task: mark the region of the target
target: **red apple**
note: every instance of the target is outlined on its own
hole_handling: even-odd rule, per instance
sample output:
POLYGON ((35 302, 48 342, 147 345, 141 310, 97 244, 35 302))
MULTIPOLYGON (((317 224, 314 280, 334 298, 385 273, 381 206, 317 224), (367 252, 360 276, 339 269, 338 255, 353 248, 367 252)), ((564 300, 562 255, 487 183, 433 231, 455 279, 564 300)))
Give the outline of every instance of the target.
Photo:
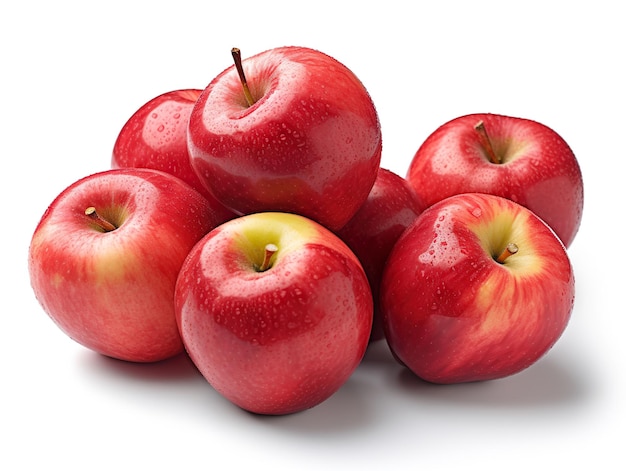
POLYGON ((510 199, 530 209, 551 226, 566 247, 570 246, 578 230, 581 221, 583 206, 583 183, 580 169, 575 155, 563 138, 547 126, 531 120, 493 114, 472 114, 454 119, 444 124, 426 139, 416 153, 408 169, 407 178, 425 204, 429 206, 451 195, 469 192, 489 193, 510 199))
POLYGON ((384 324, 386 339, 395 357, 422 379, 436 383, 453 383, 495 379, 516 373, 532 365, 550 349, 561 336, 570 318, 574 300, 574 275, 565 247, 549 226, 528 209, 507 199, 487 194, 463 194, 450 197, 426 209, 400 237, 388 259, 381 287, 384 324))
POLYGON ((148 169, 114 169, 88 176, 72 184, 57 196, 42 217, 34 232, 29 250, 28 266, 33 290, 42 307, 63 332, 82 345, 104 355, 128 361, 147 362, 162 360, 182 352, 183 346, 174 316, 174 287, 181 265, 194 244, 218 224, 217 212, 202 195, 178 178, 162 172, 148 169))
POLYGON ((353 251, 360 261, 367 275, 371 287, 374 303, 374 318, 370 341, 381 340, 384 336, 379 296, 383 270, 388 256, 400 235, 415 219, 424 209, 418 200, 412 188, 405 179, 389 170, 380 168, 374 185, 365 202, 345 226, 337 232, 340 237, 353 251))
POLYGON ((336 235, 308 218, 289 213, 256 213, 229 221, 210 232, 193 249, 181 270, 176 288, 176 315, 183 341, 189 356, 209 383, 228 400, 247 411, 262 414, 279 415, 303 411, 324 401, 341 387, 360 363, 368 344, 372 321, 373 302, 366 276, 357 258, 336 235))
POLYGON ((182 89, 164 93, 150 100, 138 109, 123 126, 115 142, 111 160, 111 168, 147 168, 164 171, 181 179, 204 195, 208 199, 216 201, 212 203, 216 210, 220 210, 222 223, 236 215, 218 203, 200 180, 191 165, 187 145, 187 131, 189 116, 195 103, 202 91, 197 89, 182 89))
POLYGON ((282 47, 266 51, 242 61, 240 75, 234 65, 214 78, 198 99, 190 117, 188 135, 188 145, 193 167, 213 194, 229 208, 239 214, 267 211, 277 211, 301 214, 335 230, 344 225, 354 214, 365 200, 374 183, 380 162, 382 145, 380 123, 373 103, 363 84, 345 65, 319 51, 300 47, 282 47))

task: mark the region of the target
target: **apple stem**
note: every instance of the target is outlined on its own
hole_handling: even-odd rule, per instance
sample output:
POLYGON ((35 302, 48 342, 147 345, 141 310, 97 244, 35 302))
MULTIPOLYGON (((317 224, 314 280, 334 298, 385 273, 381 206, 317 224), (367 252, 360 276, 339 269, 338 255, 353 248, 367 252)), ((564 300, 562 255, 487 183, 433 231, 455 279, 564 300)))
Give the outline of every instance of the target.
POLYGON ((105 232, 110 232, 118 228, 113 224, 107 220, 101 217, 97 212, 95 207, 91 206, 85 209, 85 215, 89 217, 93 221, 105 232))
POLYGON ((481 143, 485 150, 490 161, 495 164, 499 164, 502 163, 501 159, 495 152, 492 145, 491 141, 487 132, 483 121, 481 119, 474 127, 479 136, 481 143))
POLYGON ((235 47, 231 51, 237 72, 238 72, 248 106, 252 106, 255 102, 249 89, 243 68, 242 64, 241 53, 240 49, 235 47))
POLYGON ((515 243, 509 243, 507 246, 501 253, 496 260, 497 262, 503 264, 506 259, 512 255, 513 255, 518 252, 519 248, 518 247, 515 243))
POLYGON ((278 251, 278 247, 274 244, 269 243, 265 247, 264 258, 262 264, 258 267, 258 271, 263 272, 271 267, 271 259, 274 254, 278 251))

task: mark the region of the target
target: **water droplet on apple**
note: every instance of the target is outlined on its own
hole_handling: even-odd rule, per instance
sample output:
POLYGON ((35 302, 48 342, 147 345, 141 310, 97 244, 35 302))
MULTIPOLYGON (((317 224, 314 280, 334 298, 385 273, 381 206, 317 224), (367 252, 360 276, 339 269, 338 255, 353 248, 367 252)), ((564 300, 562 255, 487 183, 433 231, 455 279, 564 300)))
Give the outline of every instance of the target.
POLYGON ((158 114, 156 113, 152 113, 151 117, 154 119, 158 118, 158 114))
POLYGON ((474 208, 471 212, 471 214, 477 218, 480 218, 482 214, 482 212, 480 208, 474 208))
POLYGON ((432 309, 433 311, 438 309, 438 305, 436 303, 432 303, 431 307, 431 311, 432 309))
POLYGON ((157 131, 159 132, 163 132, 165 128, 166 127, 162 124, 158 126, 157 131))
POLYGON ((174 119, 179 119, 181 115, 179 114, 181 113, 175 113, 173 116, 174 119))

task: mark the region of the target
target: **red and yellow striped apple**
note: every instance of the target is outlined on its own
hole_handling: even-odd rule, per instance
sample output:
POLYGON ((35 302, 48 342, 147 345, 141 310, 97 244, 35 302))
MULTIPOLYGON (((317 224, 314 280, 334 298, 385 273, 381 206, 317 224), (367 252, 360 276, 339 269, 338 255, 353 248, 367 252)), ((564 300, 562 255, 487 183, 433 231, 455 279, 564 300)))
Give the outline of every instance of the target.
POLYGON ((90 175, 72 184, 58 195, 41 218, 33 234, 29 250, 28 267, 33 290, 42 307, 63 332, 80 344, 104 355, 124 360, 140 362, 158 361, 181 353, 183 349, 174 314, 174 289, 180 267, 192 246, 219 223, 215 209, 202 195, 181 180, 169 174, 149 169, 114 169, 90 175))
POLYGON ((344 384, 359 364, 367 347, 372 323, 373 301, 365 273, 357 258, 337 236, 319 224, 302 216, 285 213, 268 212, 248 215, 226 222, 212 231, 195 246, 182 267, 176 289, 176 315, 183 342, 191 359, 208 382, 227 399, 243 409, 260 414, 279 415, 301 411, 325 401, 344 384))
POLYGON ((560 337, 569 322, 574 300, 574 273, 565 248, 549 226, 528 209, 507 199, 487 194, 462 194, 447 198, 425 210, 401 236, 389 257, 384 273, 381 291, 385 334, 391 350, 396 358, 422 379, 436 383, 452 383, 496 379, 516 373, 532 365, 548 351, 560 337))

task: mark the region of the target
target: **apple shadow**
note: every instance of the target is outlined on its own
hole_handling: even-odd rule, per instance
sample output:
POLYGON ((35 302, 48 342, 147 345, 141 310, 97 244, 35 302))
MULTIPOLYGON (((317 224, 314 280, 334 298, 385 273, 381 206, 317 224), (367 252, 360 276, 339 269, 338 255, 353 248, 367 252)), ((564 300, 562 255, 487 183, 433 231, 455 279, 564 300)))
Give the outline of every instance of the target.
POLYGON ((270 427, 291 433, 299 433, 309 436, 327 436, 334 433, 341 434, 347 431, 366 428, 380 419, 376 403, 378 399, 372 389, 368 375, 371 369, 388 368, 390 363, 397 363, 390 354, 384 342, 377 342, 369 346, 358 368, 337 392, 320 404, 310 409, 293 414, 282 416, 255 416, 258 421, 270 427))
POLYGON ((133 363, 121 361, 90 352, 83 353, 79 358, 81 368, 87 372, 91 381, 102 381, 127 393, 130 386, 132 400, 149 392, 152 399, 170 401, 178 411, 188 413, 196 417, 198 413, 213 417, 216 413, 225 418, 229 416, 235 420, 250 421, 260 428, 280 435, 293 433, 315 439, 343 434, 354 430, 367 429, 384 419, 389 407, 381 407, 381 394, 387 395, 386 402, 398 400, 398 404, 415 402, 418 407, 439 406, 459 408, 490 410, 507 409, 516 410, 572 408, 582 405, 590 396, 592 379, 584 377, 558 355, 548 355, 527 369, 510 377, 489 381, 444 385, 429 383, 419 378, 395 359, 384 341, 370 346, 358 368, 345 384, 329 398, 310 409, 287 415, 275 416, 250 413, 230 403, 209 385, 185 353, 157 363, 133 363))
POLYGON ((259 425, 270 428, 274 431, 303 434, 310 438, 314 436, 325 437, 335 434, 341 435, 348 431, 366 427, 375 422, 375 414, 371 404, 369 404, 363 392, 367 386, 362 380, 353 376, 337 391, 330 397, 321 403, 307 410, 287 415, 272 416, 251 414, 259 425))
MULTIPOLYGON (((336 392, 329 398, 312 408, 292 414, 273 416, 252 413, 240 408, 221 396, 203 377, 187 355, 183 353, 170 359, 152 363, 134 363, 115 359, 90 351, 84 351, 79 358, 79 366, 88 373, 87 378, 91 381, 104 382, 120 391, 136 391, 140 396, 150 391, 150 397, 174 402, 176 407, 190 413, 229 415, 235 420, 251 420, 261 426, 277 427, 290 432, 298 431, 304 433, 326 435, 330 432, 362 427, 368 424, 372 418, 368 413, 371 409, 362 396, 365 386, 362 379, 352 377, 336 392), (184 396, 186 401, 174 400, 184 396), (214 408, 220 403, 219 410, 214 408)), ((134 393, 129 398, 137 397, 134 393)))
POLYGON ((384 412, 376 407, 380 398, 372 380, 380 370, 387 371, 392 367, 402 368, 393 357, 384 341, 370 344, 360 365, 350 378, 337 392, 320 404, 310 409, 294 414, 283 416, 255 416, 257 420, 270 427, 310 436, 325 436, 336 433, 341 434, 346 431, 367 428, 381 419, 380 415, 384 412))
POLYGON ((220 405, 236 407, 225 399, 205 380, 186 353, 182 353, 169 359, 152 363, 136 363, 119 360, 91 352, 85 352, 79 359, 79 364, 86 382, 98 390, 118 397, 122 400, 148 407, 166 408, 169 414, 192 417, 194 421, 199 417, 213 417, 216 413, 221 414, 230 409, 220 405))
POLYGON ((182 353, 174 357, 156 362, 146 363, 129 362, 113 358, 89 351, 86 351, 83 357, 83 366, 90 370, 96 370, 103 371, 115 376, 142 382, 169 383, 175 382, 177 383, 200 380, 202 377, 199 372, 186 353, 182 353))
POLYGON ((370 345, 360 365, 346 383, 330 397, 321 403, 310 409, 296 413, 282 416, 252 415, 260 424, 276 430, 307 435, 308 437, 341 434, 347 431, 366 428, 380 420, 380 416, 383 412, 376 407, 379 398, 372 383, 372 378, 377 373, 371 370, 381 369, 388 370, 390 363, 400 367, 387 348, 385 342, 381 341, 370 345))
POLYGON ((373 369, 385 376, 390 386, 404 397, 414 398, 419 401, 431 401, 454 402, 460 405, 511 408, 533 408, 578 405, 589 399, 593 380, 587 375, 583 375, 578 365, 564 361, 563 356, 551 352, 529 367, 519 373, 503 378, 494 380, 453 384, 439 384, 431 383, 420 378, 399 362, 392 354, 386 342, 382 341, 370 346, 363 361, 363 368, 373 369))
POLYGON ((582 404, 590 398, 590 383, 579 376, 567 365, 561 362, 557 356, 547 356, 528 368, 516 374, 504 378, 487 381, 452 384, 446 385, 430 383, 419 378, 406 367, 402 367, 395 379, 402 392, 414 396, 418 401, 446 402, 473 407, 513 409, 538 408, 574 407, 582 404))
POLYGON ((362 362, 362 365, 370 366, 374 365, 379 366, 385 366, 389 367, 394 366, 402 366, 393 356, 385 340, 383 339, 370 343, 368 347, 362 362))

